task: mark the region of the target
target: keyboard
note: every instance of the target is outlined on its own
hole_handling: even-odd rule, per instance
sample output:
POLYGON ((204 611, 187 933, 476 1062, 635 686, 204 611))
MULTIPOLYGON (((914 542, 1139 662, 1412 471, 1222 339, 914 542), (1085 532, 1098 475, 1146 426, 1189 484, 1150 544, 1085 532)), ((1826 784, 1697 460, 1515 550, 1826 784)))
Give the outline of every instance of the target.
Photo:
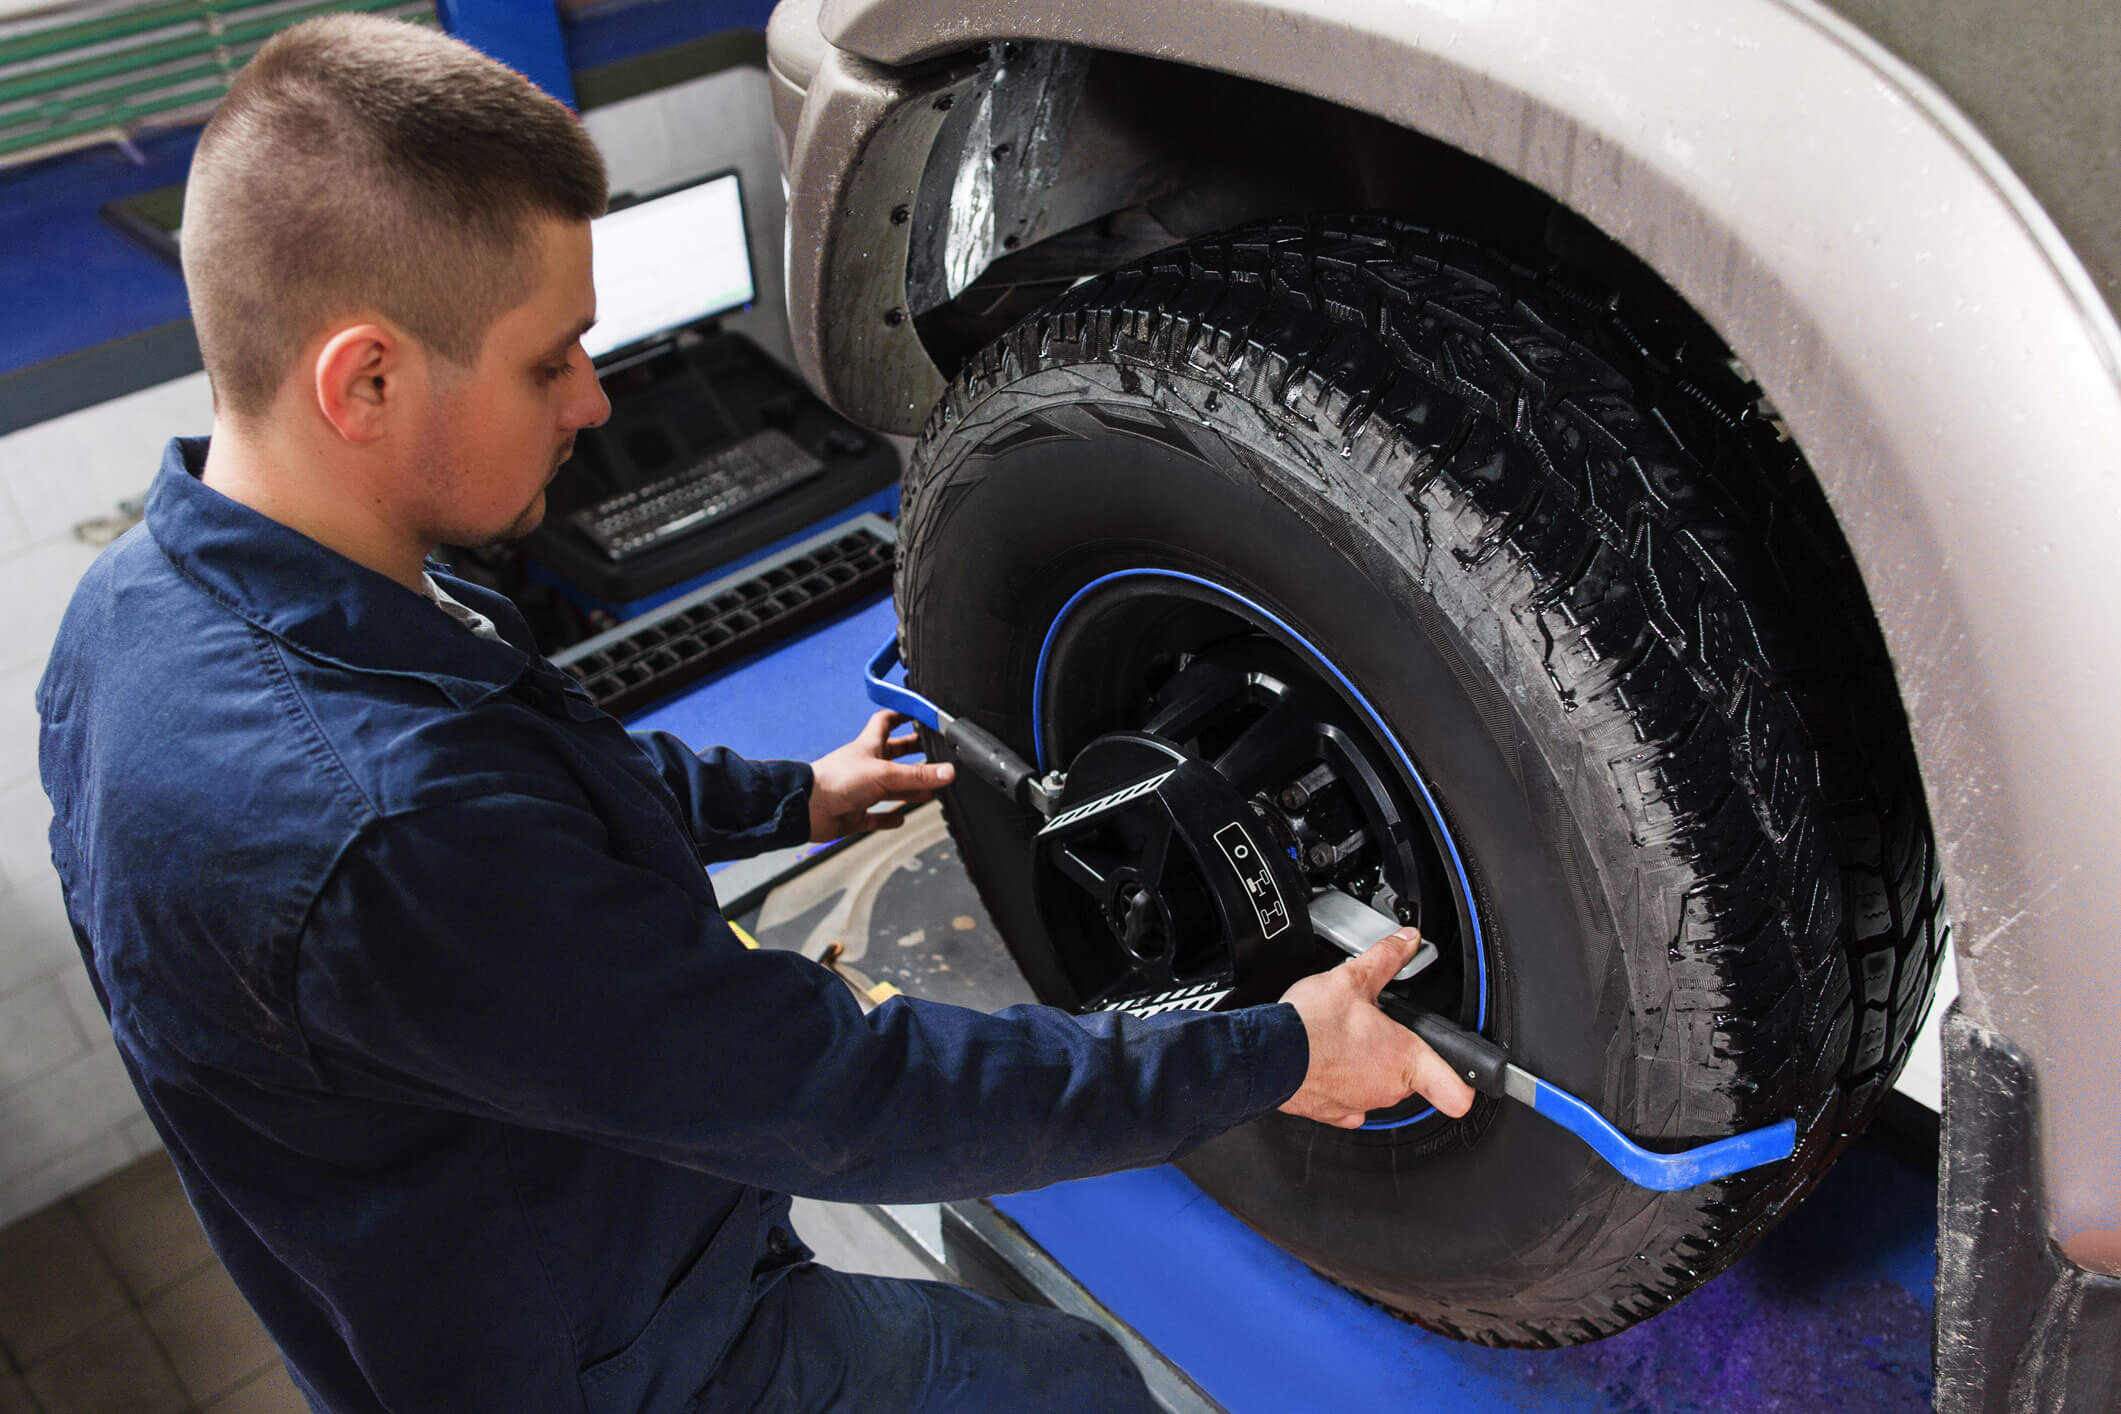
POLYGON ((616 715, 638 710, 815 623, 889 592, 895 543, 894 527, 873 514, 865 514, 825 530, 777 554, 688 593, 635 619, 553 656, 553 662, 574 676, 599 706, 616 715))
POLYGON ((696 532, 824 473, 826 464, 779 429, 770 428, 699 458, 684 470, 573 513, 569 518, 609 560, 624 560, 696 532))

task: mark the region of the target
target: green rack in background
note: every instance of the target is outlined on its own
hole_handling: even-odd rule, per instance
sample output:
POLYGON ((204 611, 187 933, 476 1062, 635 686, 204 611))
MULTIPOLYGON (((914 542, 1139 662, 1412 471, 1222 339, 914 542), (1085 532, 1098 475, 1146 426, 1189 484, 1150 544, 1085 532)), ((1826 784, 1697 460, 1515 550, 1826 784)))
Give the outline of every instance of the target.
POLYGON ((201 119, 221 97, 237 70, 270 36, 302 20, 331 13, 373 12, 422 23, 436 22, 432 0, 166 0, 79 18, 21 21, 0 34, 0 167, 20 164, 71 149, 108 141, 124 144, 143 126, 201 119))

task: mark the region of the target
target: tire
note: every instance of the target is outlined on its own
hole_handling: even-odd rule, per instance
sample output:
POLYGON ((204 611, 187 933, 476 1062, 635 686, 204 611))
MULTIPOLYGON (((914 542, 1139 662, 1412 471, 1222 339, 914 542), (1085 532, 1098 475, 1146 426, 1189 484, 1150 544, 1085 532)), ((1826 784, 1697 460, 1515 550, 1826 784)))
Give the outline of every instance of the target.
MULTIPOLYGON (((1889 668, 1852 563, 1802 461, 1708 335, 1683 311, 1641 294, 1584 291, 1387 217, 1249 227, 1084 283, 972 359, 932 414, 907 474, 898 583, 903 648, 917 687, 1029 753, 1041 637, 1074 591, 1115 570, 1144 565, 1206 577, 1273 610, 1326 652, 1403 740, 1465 849, 1495 998, 1484 1025, 1525 1067, 1583 1097, 1641 1143, 1673 1147, 1795 1118, 1795 1158, 1696 1189, 1661 1195, 1627 1185, 1572 1138, 1518 1107, 1483 1101, 1465 1120, 1346 1132, 1275 1114, 1210 1142, 1183 1165, 1224 1206, 1329 1277, 1436 1331, 1488 1344, 1545 1347, 1603 1337, 1651 1315, 1730 1264, 1821 1176, 1888 1089, 1927 1005, 1946 935, 1933 845, 1889 668)), ((1081 1001, 1031 898, 1031 816, 990 792, 953 791, 950 814, 966 864, 1027 979, 1047 1001, 1081 1001)))

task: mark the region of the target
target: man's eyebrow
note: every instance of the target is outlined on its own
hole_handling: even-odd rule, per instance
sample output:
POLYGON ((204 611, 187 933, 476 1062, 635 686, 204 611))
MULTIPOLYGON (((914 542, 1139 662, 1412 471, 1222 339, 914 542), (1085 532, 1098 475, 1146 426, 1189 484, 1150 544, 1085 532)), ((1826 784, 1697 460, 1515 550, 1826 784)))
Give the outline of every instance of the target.
POLYGON ((592 316, 584 320, 569 333, 552 345, 541 358, 555 359, 565 354, 597 321, 592 316))

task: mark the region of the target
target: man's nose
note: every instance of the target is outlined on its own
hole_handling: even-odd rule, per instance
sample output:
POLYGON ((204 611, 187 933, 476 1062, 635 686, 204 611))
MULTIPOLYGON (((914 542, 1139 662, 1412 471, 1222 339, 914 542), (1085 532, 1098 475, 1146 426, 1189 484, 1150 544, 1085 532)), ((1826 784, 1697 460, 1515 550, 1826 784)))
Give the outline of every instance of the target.
POLYGON ((591 368, 592 376, 586 381, 588 392, 577 407, 570 409, 569 426, 575 429, 600 426, 608 420, 611 412, 611 402, 591 368))

